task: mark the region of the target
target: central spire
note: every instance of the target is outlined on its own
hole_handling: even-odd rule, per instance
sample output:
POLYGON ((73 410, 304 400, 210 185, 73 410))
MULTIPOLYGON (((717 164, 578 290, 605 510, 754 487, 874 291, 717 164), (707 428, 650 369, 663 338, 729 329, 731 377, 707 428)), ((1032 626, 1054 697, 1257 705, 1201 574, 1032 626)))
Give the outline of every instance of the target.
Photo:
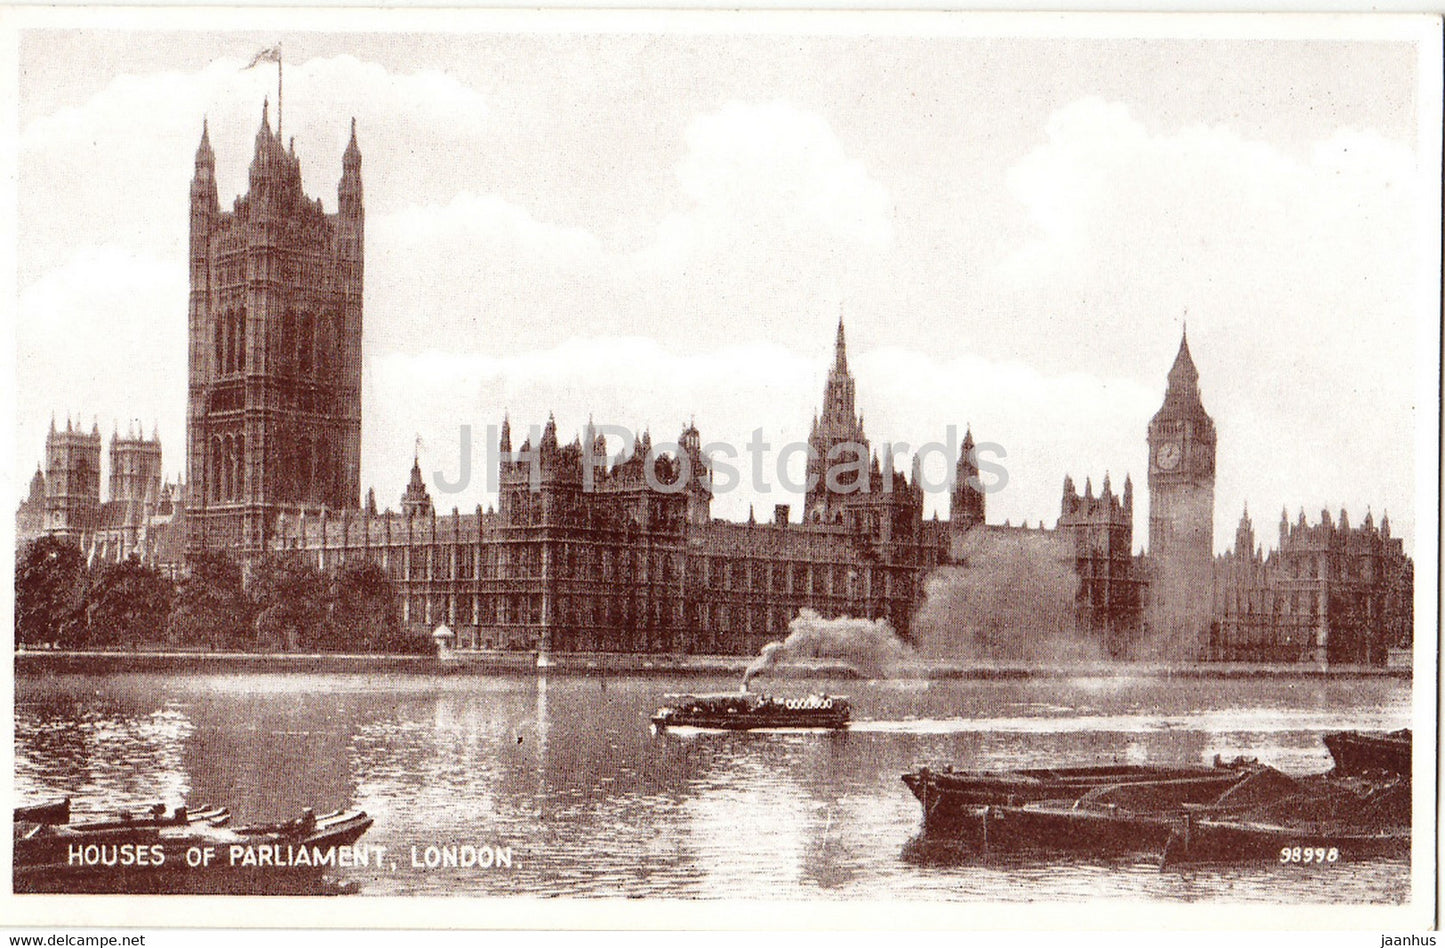
POLYGON ((832 370, 833 374, 840 376, 846 376, 848 372, 844 323, 843 319, 840 313, 837 329, 835 345, 835 362, 832 370))

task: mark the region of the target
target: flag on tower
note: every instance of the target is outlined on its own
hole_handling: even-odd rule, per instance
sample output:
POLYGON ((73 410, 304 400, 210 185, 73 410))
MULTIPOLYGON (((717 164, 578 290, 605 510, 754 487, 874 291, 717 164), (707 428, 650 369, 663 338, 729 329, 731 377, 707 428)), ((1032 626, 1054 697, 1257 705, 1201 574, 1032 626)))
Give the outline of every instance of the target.
POLYGON ((281 60, 281 46, 278 44, 271 47, 265 48, 257 52, 245 69, 249 69, 254 67, 263 62, 275 62, 279 63, 281 60))

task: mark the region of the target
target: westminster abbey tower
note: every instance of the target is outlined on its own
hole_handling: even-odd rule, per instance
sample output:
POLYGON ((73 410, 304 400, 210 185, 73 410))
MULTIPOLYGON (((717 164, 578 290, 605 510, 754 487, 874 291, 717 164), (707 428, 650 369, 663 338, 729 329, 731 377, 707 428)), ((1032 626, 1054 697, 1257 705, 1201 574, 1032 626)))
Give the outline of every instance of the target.
POLYGON ((204 127, 191 186, 187 445, 189 496, 188 548, 258 550, 268 546, 278 515, 310 509, 350 510, 359 506, 364 205, 354 119, 338 189, 338 213, 330 214, 304 194, 294 140, 286 147, 264 108, 249 173, 249 191, 223 212, 217 197, 214 154, 204 127))

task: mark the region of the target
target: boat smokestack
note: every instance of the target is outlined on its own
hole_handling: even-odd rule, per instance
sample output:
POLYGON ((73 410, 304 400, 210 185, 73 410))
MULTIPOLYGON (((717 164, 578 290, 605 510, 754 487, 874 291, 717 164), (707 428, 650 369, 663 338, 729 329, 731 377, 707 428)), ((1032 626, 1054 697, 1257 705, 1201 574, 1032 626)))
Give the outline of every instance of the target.
POLYGON ((749 684, 752 677, 773 667, 778 662, 779 652, 784 648, 784 643, 774 641, 763 646, 758 657, 747 667, 742 678, 741 689, 743 693, 749 692, 749 684))

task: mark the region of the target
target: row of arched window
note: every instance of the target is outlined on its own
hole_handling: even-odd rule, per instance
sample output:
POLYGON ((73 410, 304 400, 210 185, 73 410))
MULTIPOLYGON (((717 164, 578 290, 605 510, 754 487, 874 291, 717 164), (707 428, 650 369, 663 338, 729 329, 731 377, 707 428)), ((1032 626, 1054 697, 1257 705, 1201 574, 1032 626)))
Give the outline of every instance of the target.
MULTIPOLYGON (((335 458, 324 438, 302 438, 283 451, 278 478, 282 500, 297 502, 319 500, 330 496, 334 485, 335 458)), ((212 438, 208 461, 208 497, 213 502, 235 501, 243 497, 246 450, 244 434, 239 433, 232 435, 218 435, 212 438)))
POLYGON ((232 501, 241 497, 244 491, 245 434, 215 436, 212 440, 208 460, 208 482, 210 501, 232 501))
POLYGON ((215 329, 216 335, 215 350, 218 374, 230 374, 244 371, 246 362, 245 342, 246 336, 246 313, 243 306, 224 311, 217 320, 215 329))
MULTIPOLYGON (((277 366, 301 374, 308 374, 326 367, 331 360, 329 354, 335 342, 325 330, 325 323, 309 312, 288 310, 282 317, 277 366)), ((246 371, 246 309, 241 306, 223 311, 216 320, 214 349, 217 373, 225 376, 246 371)))
POLYGON ((326 439, 321 437, 304 437, 289 445, 283 453, 280 474, 281 493, 285 500, 300 502, 322 499, 330 496, 334 485, 333 473, 336 467, 334 453, 326 439))
POLYGON ((328 332, 328 321, 309 312, 288 310, 282 317, 280 341, 280 362, 283 368, 304 375, 325 370, 335 362, 335 332, 328 332))

